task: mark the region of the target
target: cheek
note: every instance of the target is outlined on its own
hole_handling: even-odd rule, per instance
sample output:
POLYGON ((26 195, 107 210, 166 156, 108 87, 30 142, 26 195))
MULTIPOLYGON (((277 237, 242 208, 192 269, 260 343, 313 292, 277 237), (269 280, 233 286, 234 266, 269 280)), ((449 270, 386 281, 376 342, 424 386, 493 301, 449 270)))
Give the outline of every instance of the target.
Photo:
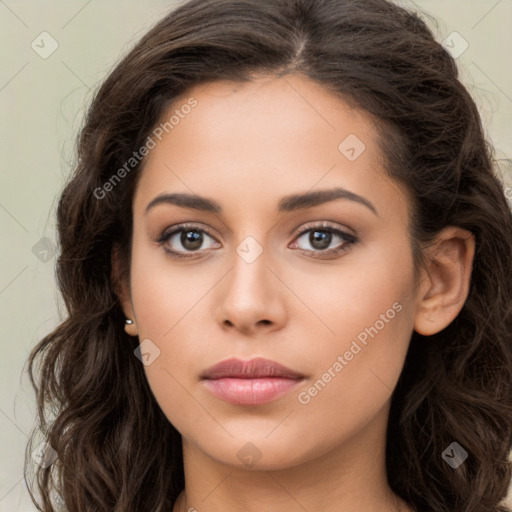
POLYGON ((315 350, 310 354, 313 359, 314 372, 304 402, 308 401, 309 397, 314 398, 318 405, 323 404, 328 410, 328 402, 346 405, 368 405, 373 401, 377 403, 385 399, 394 387, 400 374, 407 351, 412 331, 412 322, 408 315, 407 306, 398 300, 393 301, 388 303, 385 299, 381 305, 368 304, 366 309, 356 317, 352 317, 333 325, 338 334, 334 339, 327 337, 315 345, 315 350), (316 400, 317 395, 323 399, 316 400))
MULTIPOLYGON (((303 389, 299 390, 295 399, 296 418, 303 432, 322 432, 322 444, 327 450, 332 444, 351 437, 371 423, 383 408, 388 404, 401 372, 407 351, 412 330, 407 308, 400 300, 391 303, 389 309, 387 301, 383 300, 384 309, 372 304, 372 312, 379 312, 377 316, 373 314, 363 314, 357 319, 350 319, 350 332, 340 335, 336 341, 325 345, 317 344, 318 350, 311 354, 316 370, 312 378, 303 389), (384 320, 378 317, 383 310, 384 320)), ((341 323, 338 331, 343 333, 341 323)))
POLYGON ((374 414, 387 401, 398 380, 404 362, 413 328, 413 309, 411 287, 413 277, 412 261, 405 247, 397 243, 393 250, 368 252, 330 277, 328 285, 328 298, 317 292, 310 295, 312 308, 316 309, 324 324, 329 327, 329 333, 326 328, 311 354, 314 378, 298 403, 315 412, 308 421, 315 423, 336 418, 338 423, 342 411, 358 411, 357 415, 374 414))
POLYGON ((194 315, 194 308, 199 304, 215 281, 211 273, 206 271, 204 266, 190 265, 179 265, 171 260, 165 253, 163 247, 153 247, 145 242, 139 242, 134 238, 134 250, 132 256, 131 279, 131 290, 139 331, 139 336, 165 341, 172 338, 174 332, 179 329, 181 323, 185 322, 190 325, 190 315, 194 315))
POLYGON ((198 346, 198 341, 204 338, 199 331, 200 325, 193 320, 198 305, 208 289, 208 277, 200 276, 193 270, 193 266, 178 268, 164 257, 162 249, 133 245, 137 248, 132 255, 131 290, 138 328, 139 341, 150 340, 152 349, 158 354, 150 364, 143 366, 152 393, 161 410, 179 432, 188 431, 191 423, 204 421, 204 412, 191 397, 190 393, 197 371, 196 355, 201 353, 205 348, 198 346))
POLYGON ((171 424, 182 434, 187 434, 193 429, 195 425, 204 425, 205 421, 205 411, 190 391, 191 387, 190 383, 186 381, 188 374, 188 369, 179 363, 172 366, 166 363, 164 354, 151 365, 145 368, 146 376, 152 393, 161 410, 171 424))
MULTIPOLYGON (((341 354, 350 349, 352 341, 359 340, 361 347, 369 347, 372 339, 372 346, 383 347, 391 352, 403 345, 409 331, 412 327, 408 305, 413 298, 411 291, 413 280, 412 257, 408 251, 407 240, 397 237, 394 243, 385 243, 354 251, 341 261, 337 269, 327 268, 314 269, 308 273, 294 279, 302 297, 306 297, 308 306, 315 315, 308 315, 309 323, 315 323, 319 334, 323 338, 321 346, 331 357, 333 353, 341 354)), ((288 280, 295 277, 290 274, 288 280)))

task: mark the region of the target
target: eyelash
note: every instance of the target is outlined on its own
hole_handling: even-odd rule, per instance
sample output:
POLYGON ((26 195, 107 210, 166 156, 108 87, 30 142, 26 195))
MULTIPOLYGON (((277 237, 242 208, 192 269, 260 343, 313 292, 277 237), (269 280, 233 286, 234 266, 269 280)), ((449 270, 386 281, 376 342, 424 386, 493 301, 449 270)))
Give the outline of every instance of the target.
MULTIPOLYGON (((310 257, 317 258, 325 258, 325 254, 329 257, 336 256, 346 252, 359 240, 356 237, 340 230, 327 223, 321 223, 316 225, 303 228, 296 235, 294 241, 299 238, 305 233, 312 231, 328 232, 340 237, 344 242, 341 246, 336 249, 324 250, 310 250, 298 249, 309 253, 313 253, 310 257)), ((157 241, 161 245, 169 241, 171 237, 178 233, 185 231, 194 231, 206 234, 215 240, 213 234, 207 228, 194 224, 185 223, 175 226, 171 231, 164 231, 157 241)), ((200 251, 193 252, 187 255, 164 246, 164 250, 173 258, 184 259, 194 258, 200 251)))

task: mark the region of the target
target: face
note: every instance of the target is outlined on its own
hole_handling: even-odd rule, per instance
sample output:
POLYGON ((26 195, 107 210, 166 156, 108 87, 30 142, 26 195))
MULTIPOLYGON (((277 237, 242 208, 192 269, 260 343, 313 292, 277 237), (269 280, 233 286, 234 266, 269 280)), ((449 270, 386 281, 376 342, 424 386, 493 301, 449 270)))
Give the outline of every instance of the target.
POLYGON ((353 109, 320 86, 298 75, 277 79, 262 76, 247 84, 213 83, 194 88, 167 112, 163 123, 175 114, 172 124, 153 133, 151 147, 135 193, 130 298, 124 305, 125 313, 135 320, 139 338, 148 355, 144 368, 153 393, 164 414, 188 442, 206 456, 226 464, 242 466, 250 455, 260 468, 287 468, 348 445, 386 424, 391 394, 399 377, 414 326, 414 272, 408 225, 408 202, 404 191, 385 172, 372 118, 353 109), (294 370, 293 376, 275 373, 267 366, 245 368, 244 379, 234 369, 203 380, 205 370, 232 357, 243 362, 262 357, 294 370), (171 194, 192 195, 180 199, 171 194))

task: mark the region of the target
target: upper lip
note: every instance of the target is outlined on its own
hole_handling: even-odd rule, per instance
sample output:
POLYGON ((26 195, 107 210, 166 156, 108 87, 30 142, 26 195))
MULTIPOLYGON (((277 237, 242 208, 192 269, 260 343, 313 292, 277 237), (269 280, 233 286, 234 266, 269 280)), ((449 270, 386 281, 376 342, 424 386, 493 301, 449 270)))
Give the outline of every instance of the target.
POLYGON ((246 361, 234 358, 229 358, 212 366, 201 373, 201 379, 215 379, 228 377, 235 378, 246 378, 279 377, 284 378, 299 379, 304 377, 304 375, 296 371, 290 369, 274 361, 263 358, 256 358, 246 361))

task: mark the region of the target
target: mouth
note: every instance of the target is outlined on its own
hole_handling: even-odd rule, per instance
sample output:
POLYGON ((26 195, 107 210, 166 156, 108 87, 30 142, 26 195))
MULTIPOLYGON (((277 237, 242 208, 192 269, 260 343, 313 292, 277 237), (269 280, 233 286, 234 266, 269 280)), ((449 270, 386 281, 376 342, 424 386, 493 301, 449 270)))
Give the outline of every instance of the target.
POLYGON ((273 401, 294 389, 304 380, 305 374, 290 369, 274 361, 262 358, 256 358, 248 361, 244 361, 234 358, 230 358, 215 365, 204 371, 200 376, 201 380, 209 391, 222 400, 239 405, 257 405, 273 401))

